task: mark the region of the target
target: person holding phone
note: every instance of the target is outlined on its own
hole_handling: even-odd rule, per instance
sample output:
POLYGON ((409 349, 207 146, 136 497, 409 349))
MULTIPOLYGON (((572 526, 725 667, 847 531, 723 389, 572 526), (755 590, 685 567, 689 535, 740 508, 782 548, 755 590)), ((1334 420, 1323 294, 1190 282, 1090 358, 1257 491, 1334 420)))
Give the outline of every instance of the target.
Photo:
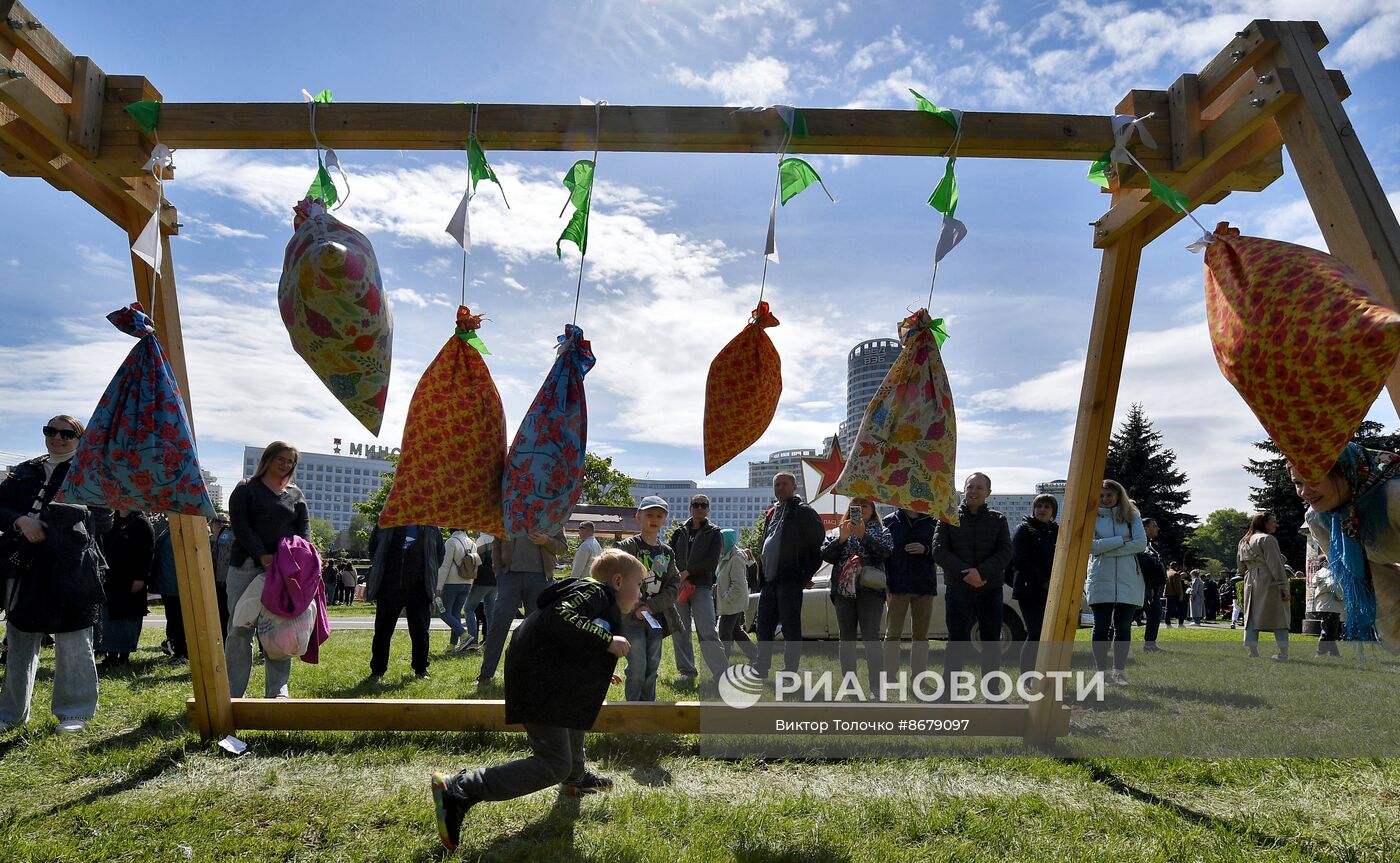
POLYGON ((893 550, 893 542, 888 531, 880 520, 873 503, 865 499, 855 497, 836 537, 826 542, 821 554, 834 567, 829 596, 835 608, 840 642, 838 647, 843 676, 855 674, 857 666, 856 645, 857 637, 863 642, 871 699, 882 700, 880 679, 884 666, 880 627, 886 600, 886 579, 882 564, 893 550))

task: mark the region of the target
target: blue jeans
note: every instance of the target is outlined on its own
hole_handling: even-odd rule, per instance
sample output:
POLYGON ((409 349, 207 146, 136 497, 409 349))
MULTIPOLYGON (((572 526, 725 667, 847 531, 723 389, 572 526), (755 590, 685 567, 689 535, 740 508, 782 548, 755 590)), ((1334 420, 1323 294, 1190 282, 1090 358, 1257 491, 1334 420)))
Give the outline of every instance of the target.
POLYGON ((725 652, 720 644, 718 633, 718 622, 712 586, 697 587, 687 603, 676 603, 675 610, 683 628, 671 634, 677 672, 681 675, 694 678, 696 674, 693 646, 690 636, 692 630, 698 634, 702 656, 711 673, 716 679, 722 676, 727 667, 725 652))
MULTIPOLYGON (((93 651, 93 628, 55 634, 55 663, 51 710, 59 720, 89 720, 95 715, 98 701, 98 680, 93 651)), ((0 725, 16 726, 28 723, 43 633, 27 633, 11 625, 7 629, 8 651, 4 684, 0 691, 0 725)))
POLYGON ((948 583, 945 596, 947 625, 949 642, 945 656, 945 676, 962 670, 969 652, 975 649, 981 654, 981 667, 984 675, 1000 667, 1003 618, 1002 589, 1000 585, 988 585, 974 589, 963 583, 956 585, 948 583), (975 646, 971 641, 973 623, 978 624, 980 640, 975 646))
POLYGON ((801 611, 805 581, 770 581, 765 582, 761 588, 756 617, 756 633, 758 641, 758 657, 755 667, 760 674, 766 676, 771 666, 773 646, 777 628, 781 624, 785 647, 785 670, 791 672, 799 671, 802 643, 801 611))
POLYGON ((656 698, 656 683, 665 639, 661 629, 651 627, 646 621, 635 621, 630 617, 623 621, 622 634, 630 641, 625 670, 625 697, 627 701, 639 701, 654 702, 656 698))
POLYGON ((473 584, 465 583, 450 583, 443 586, 441 597, 446 610, 437 616, 450 627, 451 633, 449 641, 450 645, 456 645, 461 635, 465 634, 467 630, 463 623, 462 616, 463 608, 471 591, 473 584))
MULTIPOLYGON (((228 672, 231 697, 242 698, 246 691, 253 662, 253 642, 256 637, 256 626, 236 627, 231 624, 225 643, 225 659, 228 672)), ((230 607, 234 609, 249 585, 264 570, 250 557, 242 566, 231 566, 228 572, 226 587, 230 607)), ((291 657, 277 660, 265 659, 265 698, 289 697, 289 681, 291 665, 291 657)))
POLYGON ((482 664, 478 679, 489 680, 493 678, 518 609, 523 605, 527 615, 535 610, 538 596, 553 580, 552 575, 539 572, 524 572, 508 571, 498 576, 498 594, 495 608, 489 618, 488 630, 482 653, 482 664))
POLYGON ((484 611, 486 623, 483 627, 485 631, 480 633, 482 639, 486 638, 491 630, 491 623, 493 619, 498 591, 497 586, 493 585, 487 586, 473 585, 465 606, 465 622, 470 638, 474 639, 478 638, 478 622, 475 612, 477 605, 484 603, 484 611))

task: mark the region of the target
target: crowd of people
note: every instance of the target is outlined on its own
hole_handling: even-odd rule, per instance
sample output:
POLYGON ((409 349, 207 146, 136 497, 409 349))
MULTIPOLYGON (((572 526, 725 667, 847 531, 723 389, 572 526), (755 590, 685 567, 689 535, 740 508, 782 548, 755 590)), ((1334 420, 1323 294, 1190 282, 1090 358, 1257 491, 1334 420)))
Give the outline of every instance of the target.
MULTIPOLYGON (((1004 587, 1009 585, 1027 632, 1017 655, 1023 671, 1035 667, 1059 534, 1056 498, 1040 494, 1013 532, 1005 515, 986 506, 992 479, 979 471, 967 476, 956 525, 903 508, 881 519, 872 501, 857 499, 831 534, 787 473, 777 473, 755 556, 708 519, 708 496, 695 494, 687 518, 662 536, 672 517, 666 500, 647 496, 638 506, 639 533, 605 550, 585 523, 567 578, 554 573, 568 546, 562 530, 496 538, 422 524, 374 528, 363 597, 376 606, 369 678, 384 676, 396 621, 407 616, 413 672, 428 677, 430 621, 434 613, 448 625, 450 651, 482 651, 478 686, 491 686, 504 655, 507 721, 525 724, 533 754, 519 763, 433 777, 442 841, 455 844, 463 813, 478 801, 508 799, 558 781, 576 793, 607 789, 611 782, 587 770, 582 741, 611 683, 622 683, 628 701, 653 701, 665 644, 670 641, 681 688, 720 678, 736 650, 766 677, 781 631, 787 671, 801 665, 802 601, 823 561, 830 564, 829 597, 839 632, 840 667, 853 675, 863 654, 871 690, 902 665, 906 623, 910 626, 909 668, 927 669, 930 623, 942 571, 946 630, 945 673, 959 671, 975 653, 984 672, 997 670, 1004 656, 1004 587), (744 629, 752 590, 757 591, 756 645, 744 629), (626 658, 624 677, 614 675, 618 658, 626 658)), ((60 414, 43 426, 46 454, 15 467, 0 486, 0 604, 6 612, 5 677, 0 690, 0 731, 28 722, 41 646, 52 636, 55 668, 51 709, 62 733, 81 730, 97 710, 99 673, 130 663, 151 593, 164 603, 169 662, 188 661, 170 530, 156 531, 145 515, 55 501, 84 428, 77 418, 60 414)), ((1092 654, 1110 682, 1124 685, 1133 622, 1143 620, 1145 652, 1155 651, 1159 626, 1196 626, 1227 615, 1253 658, 1262 631, 1274 634, 1276 661, 1288 659, 1292 570, 1283 561, 1272 513, 1256 513, 1238 546, 1238 571, 1215 575, 1164 562, 1154 543, 1159 525, 1142 515, 1120 483, 1106 478, 1100 490, 1083 600, 1093 613, 1092 654)), ((1400 458, 1349 444, 1321 485, 1294 476, 1297 493, 1307 504, 1309 610, 1320 623, 1319 655, 1338 655, 1337 640, 1374 638, 1400 650, 1400 458)), ((310 548, 307 502, 293 481, 300 453, 287 442, 273 441, 209 529, 231 696, 245 695, 259 630, 236 611, 273 573, 288 547, 310 548)), ((320 602, 354 603, 357 576, 346 560, 328 563, 320 602)), ((291 658, 266 653, 264 696, 290 697, 291 658)))

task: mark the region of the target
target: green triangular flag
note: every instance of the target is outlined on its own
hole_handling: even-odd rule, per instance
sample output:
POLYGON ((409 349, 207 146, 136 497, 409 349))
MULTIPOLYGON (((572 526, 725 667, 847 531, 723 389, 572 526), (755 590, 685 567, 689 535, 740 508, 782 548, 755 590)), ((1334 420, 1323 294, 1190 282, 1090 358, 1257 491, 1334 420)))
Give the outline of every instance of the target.
POLYGON ((935 338, 936 344, 940 350, 949 337, 944 318, 940 317, 932 320, 930 328, 935 338))
POLYGON ((951 126, 955 131, 959 129, 960 123, 956 111, 940 108, 911 88, 908 90, 914 97, 917 109, 933 114, 941 118, 951 126))
POLYGON ((1105 189, 1110 188, 1110 182, 1108 178, 1107 173, 1111 165, 1111 153, 1106 153, 1092 163, 1087 176, 1088 180, 1105 189))
POLYGON ((576 209, 571 219, 556 243, 556 256, 562 259, 562 241, 571 241, 578 247, 582 255, 586 255, 588 232, 588 207, 576 209))
POLYGON ((153 133, 158 124, 161 103, 153 100, 143 100, 127 105, 124 110, 137 124, 140 129, 147 133, 153 133))
POLYGON ((952 217, 956 210, 958 202, 958 193, 957 182, 954 170, 955 159, 951 158, 947 161, 944 175, 928 201, 929 205, 944 215, 952 217))
POLYGON ((330 103, 333 101, 331 89, 324 89, 319 93, 313 97, 313 101, 319 103, 330 103))
POLYGON ((337 190, 323 162, 318 157, 318 172, 307 193, 309 199, 322 201, 326 208, 332 207, 339 199, 337 190))
POLYGON ((456 334, 461 340, 470 345, 484 355, 490 355, 491 353, 479 336, 477 330, 467 330, 457 329, 456 334))
POLYGON ((782 160, 779 165, 781 201, 784 206, 790 199, 798 194, 815 182, 821 186, 831 200, 835 201, 817 173, 810 165, 801 159, 791 157, 782 160))
POLYGON ((468 142, 468 164, 473 192, 481 180, 489 180, 495 183, 500 190, 503 200, 509 208, 503 188, 493 169, 488 164, 485 154, 476 137, 472 135, 468 142))
POLYGON ((594 163, 590 160, 579 160, 571 168, 564 178, 563 183, 571 192, 570 201, 575 208, 584 210, 588 208, 594 173, 594 163))
POLYGON ((1149 181, 1151 194, 1163 203, 1176 212, 1184 214, 1188 211, 1189 203, 1187 197, 1161 183, 1149 174, 1149 181))
POLYGON ((795 139, 804 139, 810 136, 805 115, 801 109, 794 108, 792 122, 790 125, 791 137, 795 139))

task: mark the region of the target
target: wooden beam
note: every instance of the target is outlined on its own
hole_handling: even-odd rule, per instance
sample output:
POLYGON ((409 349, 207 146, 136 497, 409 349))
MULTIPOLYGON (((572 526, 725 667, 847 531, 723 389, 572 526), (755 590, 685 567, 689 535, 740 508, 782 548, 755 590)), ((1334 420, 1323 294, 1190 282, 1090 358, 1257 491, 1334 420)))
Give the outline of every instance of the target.
MULTIPOLYGON (((1190 198, 1194 208, 1218 203, 1231 193, 1239 191, 1258 192, 1266 188, 1283 175, 1283 147, 1275 141, 1265 153, 1237 170, 1230 170, 1237 164, 1247 159, 1252 147, 1243 147, 1234 157, 1218 163, 1208 176, 1200 178, 1191 188, 1190 198)), ((1141 222, 1144 244, 1149 243, 1184 219, 1184 216, 1165 206, 1155 206, 1141 222)), ((1214 224, 1206 223, 1206 228, 1213 228, 1214 224)))
POLYGON ((98 152, 105 88, 105 75, 90 57, 80 56, 75 59, 74 66, 75 77, 70 115, 69 141, 88 158, 94 158, 98 152))
MULTIPOLYGON (((1139 264, 1144 243, 1141 227, 1135 227, 1104 251, 1091 326, 1060 529, 1036 669, 1042 673, 1069 669, 1097 512, 1098 493, 1103 478, 1124 357, 1139 264)), ((1026 739, 1032 745, 1048 745, 1057 737, 1061 703, 1049 697, 1031 704, 1026 739)))
MULTIPOLYGON (((742 112, 722 107, 615 106, 602 108, 599 148, 604 151, 669 152, 776 152, 783 135, 783 123, 774 111, 742 112)), ((333 103, 317 108, 317 135, 326 146, 356 149, 457 150, 463 146, 470 120, 469 107, 457 104, 333 103)), ((160 139, 173 148, 305 149, 311 146, 306 105, 293 103, 164 103, 161 110, 160 139)), ((966 112, 959 156, 1033 158, 1091 161, 1112 147, 1111 119, 1103 116, 966 112)), ((953 141, 952 129, 928 113, 910 110, 811 109, 804 109, 811 135, 789 144, 793 153, 943 156, 953 141)), ((482 104, 478 116, 478 136, 487 149, 547 151, 594 149, 595 112, 591 106, 512 105, 482 104)), ((104 159, 145 159, 133 137, 135 123, 110 99, 104 114, 101 154, 104 159)), ((1169 170, 1169 154, 1145 150, 1138 154, 1152 170, 1169 170)), ((1169 140, 1169 120, 1164 116, 1152 120, 1151 131, 1160 140, 1169 140)))
MULTIPOLYGON (((1400 310, 1400 224, 1334 89, 1333 81, 1312 44, 1312 36, 1305 22, 1290 22, 1280 37, 1281 63, 1290 67, 1300 86, 1300 98, 1279 115, 1278 123, 1289 154, 1331 253, 1355 269, 1382 305, 1400 310)), ((1392 404, 1400 415, 1400 362, 1386 381, 1392 404)))
POLYGON ((74 56, 42 23, 22 2, 15 2, 4 22, 0 22, 0 41, 6 41, 11 43, 59 86, 70 93, 74 78, 74 56))
POLYGON ((1179 77, 1169 89, 1168 94, 1171 129, 1171 152, 1173 171, 1185 172, 1200 162, 1204 155, 1204 146, 1202 142, 1202 132, 1203 128, 1197 76, 1188 74, 1179 77))

